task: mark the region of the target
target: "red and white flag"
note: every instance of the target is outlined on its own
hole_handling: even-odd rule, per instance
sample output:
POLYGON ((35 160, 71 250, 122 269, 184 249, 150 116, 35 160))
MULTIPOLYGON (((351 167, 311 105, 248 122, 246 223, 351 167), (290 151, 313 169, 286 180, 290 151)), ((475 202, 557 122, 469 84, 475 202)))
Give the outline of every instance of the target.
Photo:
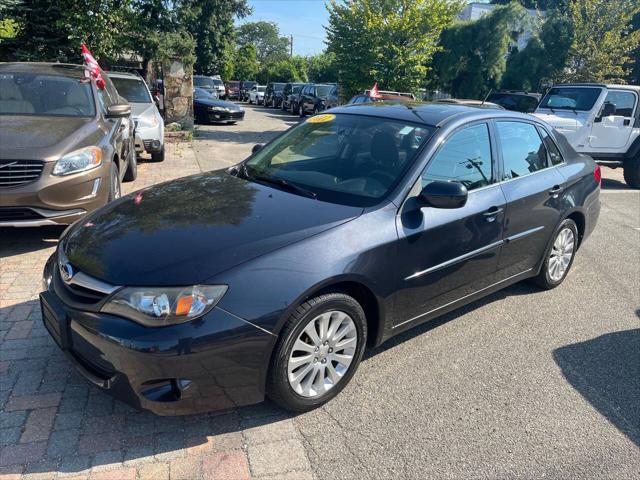
POLYGON ((378 89, 378 85, 376 81, 373 86, 370 90, 369 92, 369 96, 372 98, 380 98, 379 90, 378 89))
POLYGON ((87 69, 91 77, 95 79, 96 85, 99 89, 104 89, 106 84, 104 80, 101 75, 101 69, 98 63, 93 56, 85 44, 82 44, 82 55, 84 59, 87 69))

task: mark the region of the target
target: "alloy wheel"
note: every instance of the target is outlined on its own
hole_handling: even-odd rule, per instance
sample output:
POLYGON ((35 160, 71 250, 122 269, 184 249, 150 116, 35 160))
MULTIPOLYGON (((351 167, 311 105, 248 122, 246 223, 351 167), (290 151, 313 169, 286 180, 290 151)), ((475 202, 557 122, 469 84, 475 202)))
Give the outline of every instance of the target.
POLYGON ((548 265, 548 274, 550 279, 555 282, 560 281, 564 276, 572 259, 575 252, 575 235, 572 229, 568 228, 564 228, 558 233, 551 250, 548 265))
POLYGON ((309 398, 314 398, 322 395, 339 383, 347 372, 355 356, 358 339, 355 323, 349 315, 341 311, 330 311, 321 314, 310 320, 297 337, 289 357, 287 368, 287 374, 290 386, 299 395, 309 398))

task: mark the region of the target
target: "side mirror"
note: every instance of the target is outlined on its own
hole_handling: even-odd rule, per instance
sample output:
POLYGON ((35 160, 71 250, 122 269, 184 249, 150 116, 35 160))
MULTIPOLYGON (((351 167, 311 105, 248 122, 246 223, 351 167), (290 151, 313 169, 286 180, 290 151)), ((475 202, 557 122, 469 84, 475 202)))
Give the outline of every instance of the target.
POLYGON ((252 154, 256 153, 264 147, 264 144, 255 144, 252 148, 252 154))
POLYGON ((615 115, 616 111, 616 107, 613 103, 607 102, 605 102, 601 110, 600 114, 595 120, 595 122, 601 122, 602 118, 607 117, 614 115, 615 115))
POLYGON ((466 204, 468 196, 468 192, 465 186, 458 182, 436 181, 432 181, 423 188, 418 197, 423 206, 430 206, 435 208, 450 209, 461 208, 466 204))
POLYGON ((130 104, 126 103, 120 104, 115 104, 108 107, 107 108, 106 118, 121 118, 130 116, 131 112, 131 108, 130 104))

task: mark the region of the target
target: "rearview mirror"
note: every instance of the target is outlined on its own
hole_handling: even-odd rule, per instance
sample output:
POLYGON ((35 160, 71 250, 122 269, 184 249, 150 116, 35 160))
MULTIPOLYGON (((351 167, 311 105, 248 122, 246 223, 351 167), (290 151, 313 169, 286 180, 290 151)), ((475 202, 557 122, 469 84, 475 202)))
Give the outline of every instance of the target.
POLYGON ((466 204, 468 196, 468 192, 465 186, 458 182, 436 181, 432 181, 423 188, 419 195, 419 199, 424 206, 430 206, 435 208, 450 209, 458 208, 462 207, 466 204))
POLYGON ((131 108, 130 104, 126 103, 116 104, 107 107, 106 118, 121 118, 130 116, 131 112, 131 108))
POLYGON ((264 145, 262 144, 255 144, 252 148, 252 154, 257 152, 261 149, 262 149, 264 145))

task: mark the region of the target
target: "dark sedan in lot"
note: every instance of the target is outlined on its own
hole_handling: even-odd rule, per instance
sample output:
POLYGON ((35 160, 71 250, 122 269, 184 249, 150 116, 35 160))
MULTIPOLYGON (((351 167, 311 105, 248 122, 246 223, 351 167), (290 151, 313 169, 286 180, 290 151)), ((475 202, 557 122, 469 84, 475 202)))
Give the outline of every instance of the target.
POLYGON ((137 167, 134 143, 134 126, 131 116, 131 107, 118 93, 107 73, 103 73, 105 88, 98 88, 83 66, 57 63, 26 63, 0 63, 0 226, 28 227, 50 225, 67 225, 120 196, 122 180, 130 181, 136 179, 137 167))
POLYGON ((235 103, 219 99, 211 94, 207 91, 199 88, 194 88, 193 104, 195 121, 202 124, 209 123, 236 123, 244 118, 245 112, 243 108, 235 103))
POLYGON ((245 161, 228 169, 204 173, 155 186, 118 200, 68 229, 45 267, 41 302, 44 322, 51 335, 89 381, 134 406, 162 414, 181 414, 260 402, 265 395, 294 412, 312 409, 332 399, 352 379, 366 347, 376 346, 399 333, 516 282, 531 278, 546 290, 563 283, 580 245, 594 229, 599 214, 600 170, 590 157, 577 154, 564 138, 540 120, 519 113, 443 104, 377 104, 342 107, 310 118, 259 148, 245 161))

